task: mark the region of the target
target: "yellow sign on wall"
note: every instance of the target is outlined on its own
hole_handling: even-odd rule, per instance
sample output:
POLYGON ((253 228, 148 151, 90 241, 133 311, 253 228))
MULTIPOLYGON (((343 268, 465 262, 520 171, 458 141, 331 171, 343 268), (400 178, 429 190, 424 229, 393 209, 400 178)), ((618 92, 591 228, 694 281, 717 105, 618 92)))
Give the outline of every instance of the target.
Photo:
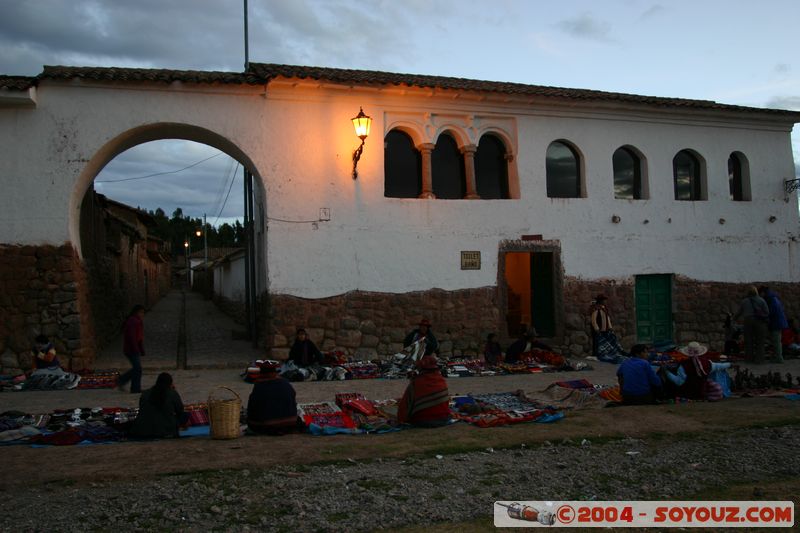
POLYGON ((481 251, 461 251, 461 270, 481 270, 481 251))

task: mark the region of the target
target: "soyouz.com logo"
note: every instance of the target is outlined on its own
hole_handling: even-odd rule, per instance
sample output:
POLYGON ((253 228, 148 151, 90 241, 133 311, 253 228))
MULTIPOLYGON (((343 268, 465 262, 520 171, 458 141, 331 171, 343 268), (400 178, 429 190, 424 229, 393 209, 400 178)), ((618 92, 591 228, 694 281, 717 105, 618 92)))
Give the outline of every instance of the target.
POLYGON ((704 528, 761 527, 790 528, 794 526, 794 503, 789 501, 550 501, 497 501, 494 505, 494 525, 498 527, 616 527, 700 527, 704 528))

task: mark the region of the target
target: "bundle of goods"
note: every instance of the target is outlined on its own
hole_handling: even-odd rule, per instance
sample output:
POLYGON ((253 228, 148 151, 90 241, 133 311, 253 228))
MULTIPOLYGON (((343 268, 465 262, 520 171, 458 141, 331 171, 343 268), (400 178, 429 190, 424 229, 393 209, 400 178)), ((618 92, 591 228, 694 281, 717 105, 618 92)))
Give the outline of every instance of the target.
POLYGON ((468 377, 480 375, 492 375, 496 372, 487 371, 483 362, 477 359, 459 359, 450 359, 447 364, 447 377, 468 377))
POLYGON ((79 372, 80 378, 77 388, 80 389, 112 389, 116 387, 119 379, 119 372, 114 370, 109 370, 107 371, 87 371, 79 372))
POLYGON ((356 424, 348 414, 344 412, 333 402, 322 402, 318 403, 311 403, 297 404, 298 415, 311 430, 313 425, 323 428, 329 427, 333 428, 353 430, 356 428, 356 424))
POLYGON ((516 393, 496 393, 494 394, 460 396, 453 398, 453 404, 452 417, 482 427, 488 427, 534 421, 543 423, 548 422, 554 422, 564 417, 564 414, 549 406, 543 406, 528 400, 516 393))
POLYGON ((346 356, 344 352, 340 350, 336 350, 334 351, 330 351, 323 354, 323 364, 327 366, 341 366, 347 362, 346 356))
POLYGON ((355 362, 350 362, 342 364, 341 367, 345 369, 347 373, 347 379, 373 379, 381 377, 379 366, 373 362, 367 361, 359 361, 355 362))
POLYGON ((506 372, 512 374, 523 373, 539 373, 544 371, 545 367, 537 363, 530 361, 532 362, 506 363, 502 363, 497 367, 506 372))
POLYGON ((22 389, 22 385, 27 377, 25 374, 16 375, 16 376, 8 375, 4 375, 0 376, 0 390, 4 391, 7 390, 13 391, 22 389))
POLYGON ((388 415, 377 406, 376 403, 369 400, 359 393, 338 393, 336 396, 336 403, 345 412, 349 415, 359 430, 369 433, 381 433, 398 430, 398 424, 395 416, 388 415))
POLYGON ((209 425, 208 405, 204 402, 197 402, 199 403, 185 404, 184 406, 184 410, 188 415, 188 426, 202 426, 209 425))

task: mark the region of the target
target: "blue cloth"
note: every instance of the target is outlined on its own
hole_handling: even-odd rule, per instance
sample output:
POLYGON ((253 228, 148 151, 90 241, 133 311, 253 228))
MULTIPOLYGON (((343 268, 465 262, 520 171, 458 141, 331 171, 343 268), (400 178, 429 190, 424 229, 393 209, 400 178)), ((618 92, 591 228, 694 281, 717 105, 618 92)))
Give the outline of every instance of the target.
POLYGON ((768 331, 781 331, 789 327, 782 304, 780 300, 776 294, 768 289, 764 295, 769 311, 768 326, 768 331))
POLYGON ((726 370, 727 369, 713 369, 712 365, 712 372, 708 376, 709 379, 719 384, 721 388, 723 393, 723 397, 727 398, 731 396, 731 380, 726 370))
POLYGON ((616 374, 622 377, 622 386, 621 391, 623 395, 637 396, 641 396, 649 394, 661 388, 661 382, 648 361, 637 357, 633 357, 624 361, 620 366, 616 374))

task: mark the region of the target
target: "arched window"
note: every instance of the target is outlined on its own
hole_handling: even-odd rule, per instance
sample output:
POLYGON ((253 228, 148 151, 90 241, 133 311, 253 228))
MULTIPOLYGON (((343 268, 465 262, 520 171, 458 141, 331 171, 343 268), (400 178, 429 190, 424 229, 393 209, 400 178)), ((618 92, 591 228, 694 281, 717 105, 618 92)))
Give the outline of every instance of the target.
POLYGON ((612 158, 614 181, 614 190, 615 198, 620 199, 643 199, 642 180, 642 165, 641 160, 637 154, 629 148, 625 147, 621 147, 614 152, 612 158))
POLYGON ((453 137, 447 134, 440 134, 431 156, 432 176, 432 189, 436 197, 442 199, 462 199, 465 195, 466 187, 464 158, 460 152, 457 144, 453 137))
POLYGON ((547 196, 551 198, 581 198, 580 159, 574 148, 562 141, 555 141, 548 146, 546 157, 546 172, 547 196))
POLYGON ((407 198, 417 198, 421 193, 421 155, 415 148, 413 141, 407 134, 399 130, 392 130, 385 136, 384 171, 385 182, 384 191, 384 197, 407 198))
POLYGON ((675 200, 684 201, 692 201, 703 200, 702 171, 701 163, 697 156, 688 150, 682 150, 676 154, 673 160, 673 168, 675 200))
POLYGON ((475 156, 476 186, 476 192, 483 199, 506 199, 510 198, 508 183, 508 164, 506 160, 506 149, 504 143, 497 137, 490 134, 481 136, 475 156))
POLYGON ((730 154, 728 161, 728 171, 730 199, 734 201, 748 201, 751 199, 749 181, 749 166, 746 157, 737 151, 730 154))

